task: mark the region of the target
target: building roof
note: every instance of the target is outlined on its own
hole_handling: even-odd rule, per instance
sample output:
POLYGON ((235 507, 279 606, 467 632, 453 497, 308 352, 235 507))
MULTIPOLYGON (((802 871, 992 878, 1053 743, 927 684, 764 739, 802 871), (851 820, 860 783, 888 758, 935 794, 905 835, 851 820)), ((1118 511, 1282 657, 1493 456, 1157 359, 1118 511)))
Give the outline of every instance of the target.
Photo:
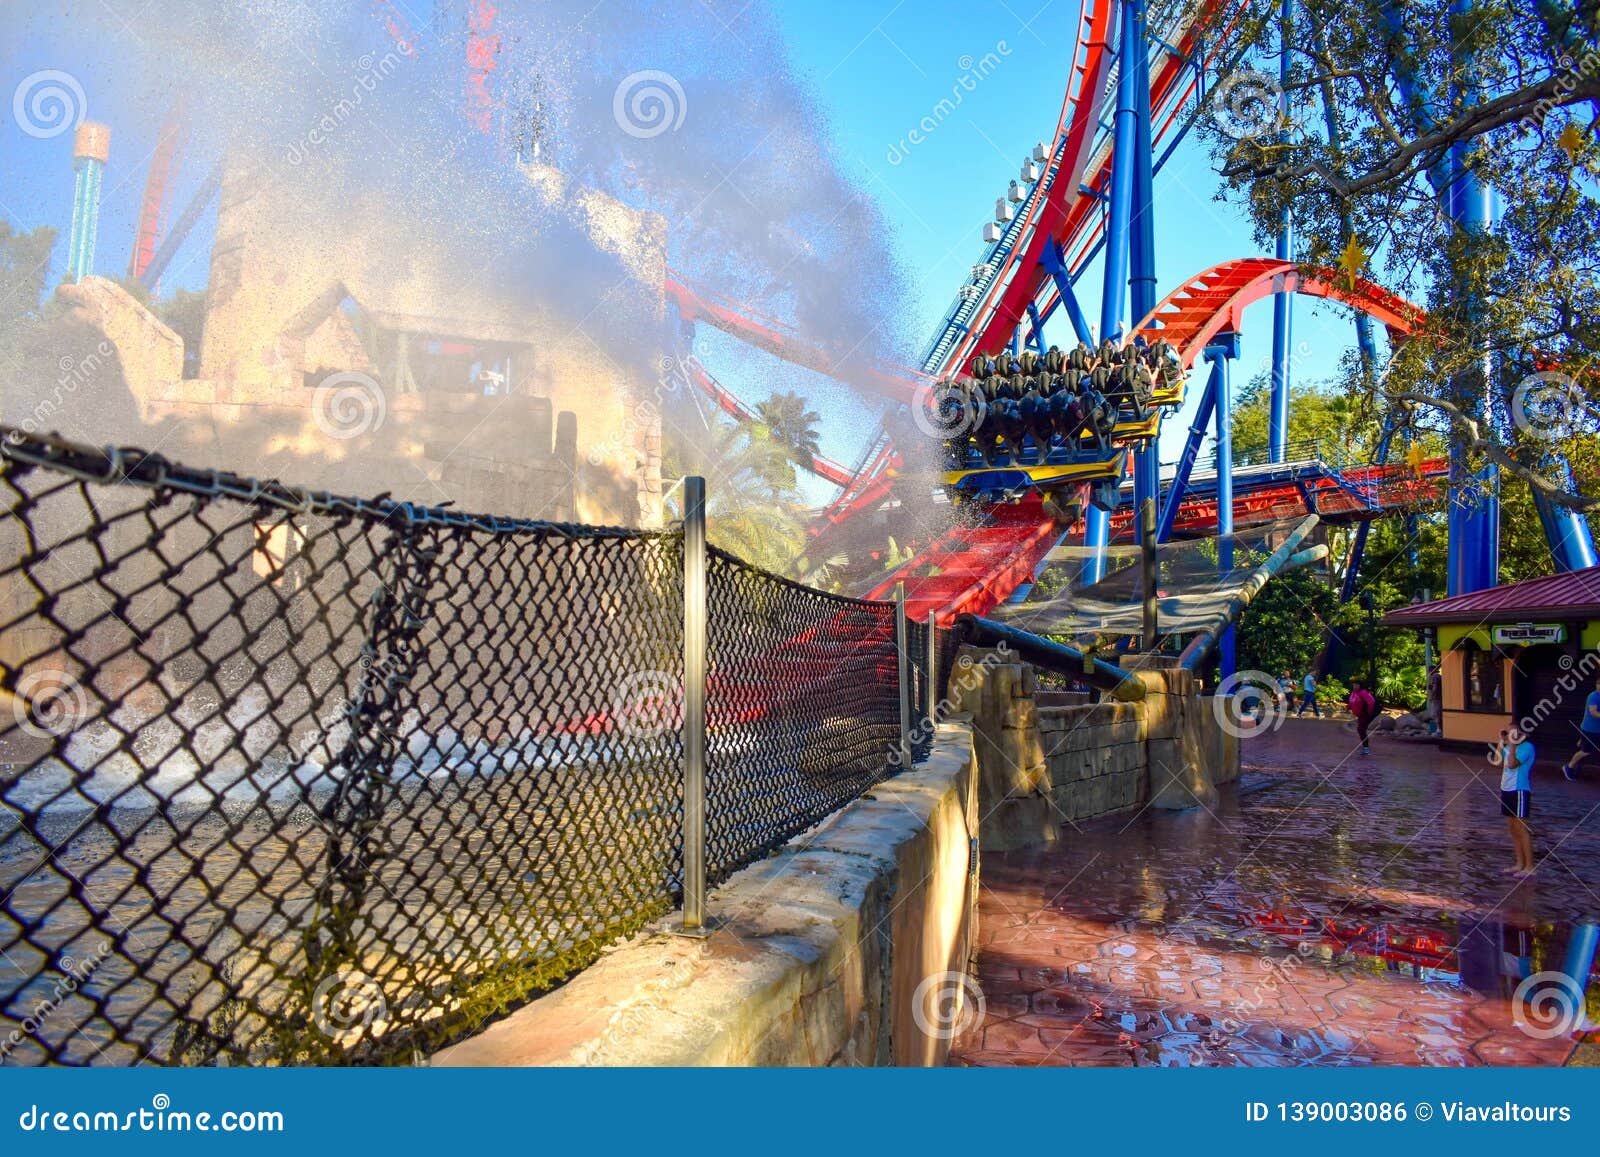
POLYGON ((1537 619, 1570 620, 1600 618, 1600 565, 1581 570, 1525 580, 1425 603, 1411 605, 1388 612, 1382 620, 1385 625, 1399 627, 1465 623, 1472 624, 1517 622, 1537 619))

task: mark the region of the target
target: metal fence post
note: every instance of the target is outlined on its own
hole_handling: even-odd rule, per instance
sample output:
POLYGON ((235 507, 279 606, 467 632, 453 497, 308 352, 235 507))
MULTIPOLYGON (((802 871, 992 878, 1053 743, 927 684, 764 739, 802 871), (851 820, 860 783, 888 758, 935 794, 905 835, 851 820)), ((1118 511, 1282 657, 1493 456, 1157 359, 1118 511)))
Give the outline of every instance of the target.
POLYGON ((1157 517, 1156 502, 1154 498, 1145 498, 1140 511, 1141 525, 1141 551, 1143 595, 1143 631, 1142 650, 1147 654, 1154 652, 1158 646, 1157 597, 1158 576, 1157 553, 1157 517))
POLYGON ((911 719, 912 705, 908 623, 906 614, 904 582, 896 584, 894 591, 895 619, 895 631, 899 692, 900 732, 899 751, 901 769, 906 770, 912 766, 911 751, 911 719))
POLYGON ((937 613, 930 610, 927 620, 926 650, 924 670, 926 708, 925 714, 930 728, 938 723, 938 672, 937 613))
POLYGON ((682 835, 683 877, 683 930, 690 933, 705 929, 706 864, 705 859, 705 693, 707 658, 707 569, 704 477, 691 476, 684 478, 684 562, 683 585, 684 700, 682 744, 684 761, 682 835))

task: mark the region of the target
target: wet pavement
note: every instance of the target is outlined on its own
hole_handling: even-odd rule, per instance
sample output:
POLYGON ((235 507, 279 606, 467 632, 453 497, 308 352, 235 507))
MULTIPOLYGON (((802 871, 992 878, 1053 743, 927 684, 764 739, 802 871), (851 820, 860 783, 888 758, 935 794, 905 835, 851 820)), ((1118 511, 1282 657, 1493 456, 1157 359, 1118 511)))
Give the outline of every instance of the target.
POLYGON ((953 1042, 952 1063, 972 1065, 1556 1065, 1566 1061, 1583 1031, 1576 1018, 1600 1014, 1600 976, 1590 976, 1586 1014, 1546 998, 1575 925, 1600 919, 1600 773, 1575 786, 1543 767, 1535 775, 1534 833, 1541 870, 1527 882, 1501 874, 1514 860, 1499 809, 1498 774, 1480 760, 1378 736, 1370 758, 1352 754, 1353 739, 1339 724, 1306 720, 1245 744, 1245 781, 1211 811, 1130 814, 1065 829, 1055 848, 983 856, 979 969, 984 1011, 953 1042))

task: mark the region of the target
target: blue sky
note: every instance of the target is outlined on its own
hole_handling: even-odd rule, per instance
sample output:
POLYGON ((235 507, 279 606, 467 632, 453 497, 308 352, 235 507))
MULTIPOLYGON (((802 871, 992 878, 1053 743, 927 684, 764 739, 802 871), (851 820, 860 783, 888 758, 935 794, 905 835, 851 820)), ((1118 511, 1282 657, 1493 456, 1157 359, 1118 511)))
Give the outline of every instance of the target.
MULTIPOLYGON (((1076 1, 963 3, 947 0, 775 0, 798 66, 811 79, 845 164, 861 177, 888 217, 914 286, 905 308, 916 317, 918 334, 930 334, 983 249, 980 228, 1033 145, 1054 131, 1066 85, 1066 58, 1078 12, 1076 1), (965 59, 981 60, 988 52, 1000 61, 937 129, 895 164, 889 154, 963 75, 965 59)), ((1214 200, 1219 183, 1206 154, 1190 136, 1157 176, 1154 184, 1159 287, 1163 296, 1188 277, 1220 261, 1261 254, 1241 213, 1214 200)), ((1300 374, 1311 379, 1329 377, 1339 357, 1354 341, 1349 311, 1300 298, 1295 303, 1295 348, 1304 342, 1300 374)), ((1246 312, 1243 356, 1236 369, 1236 390, 1263 368, 1271 348, 1271 304, 1264 301, 1246 312)), ((1091 320, 1097 318, 1102 274, 1097 263, 1079 283, 1079 295, 1091 320)), ((1163 458, 1175 458, 1192 414, 1186 412, 1163 427, 1163 458)), ((1070 325, 1059 312, 1046 326, 1047 339, 1063 344, 1071 340, 1070 325)), ((1190 393, 1191 411, 1202 383, 1198 373, 1190 393)))
MULTIPOLYGON (((901 308, 920 347, 981 253, 980 228, 1034 143, 1051 134, 1059 114, 1078 5, 1072 0, 1051 0, 1041 8, 1004 0, 771 0, 794 66, 827 119, 827 131, 842 165, 880 206, 909 285, 901 308), (987 54, 997 63, 922 143, 907 148, 907 134, 987 54)), ((1157 177, 1155 222, 1161 293, 1217 261, 1259 253, 1240 214, 1214 200, 1218 182, 1203 151, 1190 139, 1157 177)), ((56 273, 63 263, 73 181, 70 132, 44 141, 24 137, 13 122, 9 99, 0 111, 0 212, 21 229, 50 223, 62 231, 56 273)), ((114 125, 113 162, 104 184, 98 270, 116 275, 126 266, 147 160, 159 127, 147 111, 148 124, 128 116, 114 125)), ((1354 337, 1347 311, 1299 299, 1295 319, 1300 377, 1325 377, 1354 337)), ((708 366, 750 401, 800 381, 712 332, 696 340, 708 366)), ((73 71, 85 80, 93 117, 95 79, 115 72, 116 60, 35 36, 0 55, 8 96, 22 76, 38 68, 61 67, 57 57, 70 50, 73 71)), ((843 461, 853 460, 872 423, 829 390, 817 396, 824 411, 823 449, 843 461)), ((1263 368, 1270 348, 1271 306, 1262 302, 1246 315, 1244 355, 1235 378, 1241 386, 1263 368)), ((191 244, 164 279, 164 288, 201 286, 208 272, 205 246, 191 244)), ((199 162, 184 167, 172 204, 180 207, 205 175, 199 162)), ((1100 271, 1093 267, 1079 285, 1090 318, 1098 314, 1100 271)), ((1184 414, 1163 430, 1163 458, 1174 457, 1188 423, 1184 414)), ((1066 344, 1070 328, 1060 314, 1047 325, 1047 338, 1066 344)), ((101 37, 100 52, 114 52, 115 39, 101 37)), ((812 487, 810 497, 824 499, 828 489, 812 487)), ((739 51, 730 26, 728 51, 739 51)))

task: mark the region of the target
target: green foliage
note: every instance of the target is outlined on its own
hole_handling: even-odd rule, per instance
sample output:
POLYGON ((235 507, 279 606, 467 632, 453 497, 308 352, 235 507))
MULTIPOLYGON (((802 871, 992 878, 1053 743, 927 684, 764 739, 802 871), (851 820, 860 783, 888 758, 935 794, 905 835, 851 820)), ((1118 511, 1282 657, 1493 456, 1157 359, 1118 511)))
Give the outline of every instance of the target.
MULTIPOLYGON (((1590 376, 1600 344, 1600 146, 1594 127, 1600 96, 1600 4, 1593 0, 1475 0, 1469 8, 1446 0, 1298 0, 1289 27, 1282 26, 1277 0, 1250 0, 1239 28, 1247 66, 1274 78, 1286 57, 1288 116, 1273 123, 1274 93, 1264 93, 1258 110, 1240 110, 1227 83, 1214 88, 1214 113, 1198 122, 1226 184, 1220 197, 1247 209, 1262 247, 1269 246, 1285 210, 1292 211, 1297 261, 1326 268, 1355 240, 1361 273, 1428 308, 1427 323, 1378 376, 1348 360, 1341 384, 1358 413, 1389 413, 1401 391, 1426 394, 1477 412, 1488 404, 1502 414, 1530 370, 1556 365, 1576 377, 1591 404, 1600 398, 1600 379, 1590 376), (1487 231, 1464 227, 1441 210, 1441 197, 1460 179, 1450 172, 1452 150, 1503 206, 1499 223, 1487 231), (1490 354, 1493 380, 1483 379, 1483 351, 1490 354)), ((1550 438, 1508 427, 1507 448, 1523 467, 1549 472, 1553 451, 1572 462, 1576 490, 1592 496, 1600 487, 1600 410, 1550 438)), ((1414 417, 1419 427, 1448 433, 1446 419, 1431 408, 1414 417)))
POLYGON ((817 425, 821 420, 820 414, 807 408, 806 400, 798 394, 790 392, 777 392, 756 407, 761 420, 778 442, 807 457, 814 457, 820 453, 817 425))
POLYGON ((186 377, 197 377, 201 342, 203 335, 206 306, 205 292, 179 290, 155 305, 155 311, 160 320, 176 332, 184 341, 184 372, 186 377))
POLYGON ((51 254, 57 237, 56 229, 42 227, 26 234, 15 232, 7 221, 0 220, 0 370, 11 376, 22 367, 21 343, 27 330, 42 318, 44 311, 44 297, 49 280, 51 254))
MULTIPOLYGON (((685 437, 680 426, 670 423, 663 441, 663 480, 671 488, 685 475, 700 475, 707 479, 707 524, 711 543, 753 564, 786 573, 801 547, 805 509, 796 488, 797 474, 788 449, 763 426, 744 426, 718 421, 704 437, 685 437)), ((668 518, 682 518, 681 487, 668 498, 668 518)))
POLYGON ((1286 670, 1297 684, 1307 671, 1313 669, 1321 651, 1325 625, 1335 617, 1337 597, 1323 575, 1309 567, 1285 573, 1270 581, 1241 617, 1236 628, 1236 644, 1239 670, 1261 670, 1277 678, 1286 670))

